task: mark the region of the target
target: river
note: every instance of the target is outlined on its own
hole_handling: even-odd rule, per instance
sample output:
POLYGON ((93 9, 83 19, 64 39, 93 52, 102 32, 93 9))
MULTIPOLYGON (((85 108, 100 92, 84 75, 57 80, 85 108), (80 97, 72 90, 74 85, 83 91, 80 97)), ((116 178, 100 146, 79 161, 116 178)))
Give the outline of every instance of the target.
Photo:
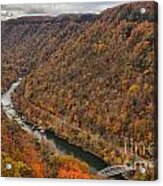
POLYGON ((29 133, 30 133, 41 142, 42 139, 47 140, 53 146, 57 149, 59 153, 63 154, 72 155, 77 158, 85 162, 89 165, 91 171, 94 172, 95 172, 104 168, 108 166, 103 160, 91 153, 82 149, 82 148, 69 143, 65 140, 55 135, 55 133, 48 131, 44 131, 44 133, 40 132, 41 131, 36 128, 34 128, 35 124, 30 123, 24 120, 23 118, 24 117, 19 115, 14 107, 12 100, 12 94, 14 91, 20 84, 22 80, 22 78, 19 78, 17 82, 12 83, 10 87, 7 92, 3 94, 1 98, 2 108, 10 120, 14 119, 16 122, 21 128, 29 133))

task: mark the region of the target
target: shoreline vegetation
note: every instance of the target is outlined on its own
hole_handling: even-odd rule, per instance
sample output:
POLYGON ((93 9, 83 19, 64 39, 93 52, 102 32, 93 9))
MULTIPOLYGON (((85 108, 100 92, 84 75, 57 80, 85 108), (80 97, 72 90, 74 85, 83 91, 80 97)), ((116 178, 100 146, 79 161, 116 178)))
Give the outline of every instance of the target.
POLYGON ((42 140, 38 142, 38 139, 33 137, 33 135, 26 132, 22 130, 20 126, 13 121, 8 120, 5 114, 2 112, 2 141, 3 139, 2 148, 2 177, 24 177, 43 178, 47 177, 48 178, 66 178, 87 179, 96 178, 96 176, 90 173, 88 165, 80 160, 77 159, 70 155, 66 155, 58 153, 54 146, 46 141, 42 140), (11 170, 6 170, 6 164, 9 163, 13 166, 11 170), (15 136, 13 132, 17 134, 15 136), (32 153, 32 158, 31 156, 32 153))

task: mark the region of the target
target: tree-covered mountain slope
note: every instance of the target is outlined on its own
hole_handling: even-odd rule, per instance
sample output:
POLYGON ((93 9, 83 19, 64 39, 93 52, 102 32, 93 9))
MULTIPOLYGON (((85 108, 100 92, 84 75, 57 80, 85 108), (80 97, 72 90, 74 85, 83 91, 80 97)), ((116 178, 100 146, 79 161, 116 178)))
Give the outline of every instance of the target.
POLYGON ((21 74, 27 74, 23 79, 21 86, 17 89, 14 95, 14 101, 17 108, 27 119, 53 131, 67 140, 72 143, 80 146, 94 153, 109 163, 114 164, 120 164, 132 160, 133 151, 137 156, 147 160, 153 160, 155 150, 143 151, 142 146, 148 147, 149 144, 155 143, 155 134, 156 124, 155 120, 156 108, 155 104, 156 94, 156 63, 157 37, 155 33, 157 25, 157 16, 154 9, 157 8, 155 2, 136 2, 121 5, 104 11, 99 16, 91 15, 69 15, 53 18, 45 18, 45 23, 40 19, 44 18, 37 18, 41 23, 34 23, 27 18, 23 18, 17 21, 22 33, 16 33, 17 28, 17 24, 12 27, 15 36, 13 39, 10 32, 11 23, 4 23, 3 36, 4 47, 1 51, 5 51, 2 57, 2 76, 3 74, 2 83, 4 90, 11 81, 21 74), (139 13, 142 6, 147 10, 144 14, 139 13), (6 43, 6 36, 10 41, 11 49, 6 43), (128 148, 127 153, 123 150, 126 143, 128 148), (26 23, 22 26, 19 22, 24 21, 26 23), (133 142, 138 147, 133 149, 133 142), (13 72, 11 78, 7 73, 13 72))

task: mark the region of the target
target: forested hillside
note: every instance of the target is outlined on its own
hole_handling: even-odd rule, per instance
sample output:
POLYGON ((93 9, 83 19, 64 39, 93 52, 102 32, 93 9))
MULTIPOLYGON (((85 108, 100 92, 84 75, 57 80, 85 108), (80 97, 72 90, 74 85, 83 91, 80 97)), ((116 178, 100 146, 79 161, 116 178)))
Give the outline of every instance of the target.
POLYGON ((75 178, 86 179, 95 178, 95 175, 91 175, 89 172, 88 165, 84 162, 78 160, 71 156, 59 154, 56 149, 51 147, 51 144, 44 141, 40 141, 21 129, 14 121, 9 121, 4 113, 2 113, 2 154, 1 152, 2 158, 2 177, 23 177, 42 178, 46 177, 47 178, 75 178), (6 169, 6 164, 11 164, 12 167, 10 171, 6 169))
POLYGON ((14 20, 2 21, 2 32, 1 36, 2 42, 2 77, 3 75, 2 82, 2 91, 6 90, 11 83, 19 76, 22 76, 29 73, 32 70, 36 68, 41 64, 46 65, 49 59, 57 50, 61 50, 66 42, 71 44, 71 40, 74 39, 81 34, 85 26, 89 24, 90 20, 92 23, 96 17, 96 15, 91 15, 71 15, 65 16, 67 15, 61 15, 57 17, 24 17, 14 20))
MULTIPOLYGON (((24 115, 28 120, 53 131, 58 135, 72 143, 77 145, 95 154, 111 164, 120 164, 133 161, 132 152, 144 159, 153 161, 155 149, 145 152, 141 148, 155 142, 155 136, 156 123, 154 119, 156 111, 155 101, 156 89, 156 53, 157 39, 155 34, 157 21, 157 15, 153 14, 156 7, 154 2, 139 2, 135 3, 125 4, 104 11, 99 15, 63 15, 52 18, 47 17, 23 18, 2 22, 2 87, 4 92, 7 89, 11 82, 20 76, 24 77, 20 87, 16 91, 13 96, 15 105, 18 111, 24 115), (124 146, 127 140, 128 150, 126 155, 124 151, 124 146), (139 12, 143 6, 146 10, 145 15, 139 12), (133 149, 133 140, 138 148, 133 149)), ((145 179, 153 179, 153 173, 150 172, 145 179)))

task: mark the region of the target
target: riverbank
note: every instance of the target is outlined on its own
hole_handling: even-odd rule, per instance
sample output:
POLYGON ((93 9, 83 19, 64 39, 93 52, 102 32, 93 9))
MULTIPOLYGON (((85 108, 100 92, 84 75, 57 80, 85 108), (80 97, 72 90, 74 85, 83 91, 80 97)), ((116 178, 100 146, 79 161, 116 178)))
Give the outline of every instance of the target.
POLYGON ((130 161, 131 156, 127 155, 129 156, 126 158, 123 150, 123 143, 121 148, 117 141, 118 140, 112 139, 108 140, 104 139, 101 135, 97 133, 93 133, 87 128, 83 129, 78 127, 73 123, 73 124, 66 123, 64 118, 59 118, 47 109, 46 111, 43 107, 38 106, 34 104, 28 99, 27 99, 25 87, 25 80, 16 91, 13 96, 13 99, 14 105, 20 114, 23 113, 24 116, 32 123, 36 123, 40 126, 49 131, 52 132, 61 138, 68 141, 69 143, 77 146, 97 156, 107 163, 108 164, 123 164, 125 160, 126 161, 130 161))
MULTIPOLYGON (((91 170, 95 172, 96 170, 104 168, 107 164, 104 161, 90 153, 85 151, 81 148, 74 145, 69 144, 66 140, 60 138, 53 133, 51 133, 47 131, 42 134, 37 129, 35 130, 31 129, 36 125, 31 125, 31 126, 27 124, 29 122, 27 122, 22 119, 23 117, 18 114, 12 102, 12 94, 14 91, 19 85, 21 81, 21 79, 17 80, 19 81, 13 83, 10 88, 6 93, 2 95, 2 107, 7 116, 11 122, 14 118, 14 124, 18 124, 20 128, 24 130, 32 135, 38 140, 39 140, 41 144, 42 140, 47 144, 51 143, 49 144, 56 150, 54 151, 61 152, 58 154, 62 156, 66 155, 70 156, 75 162, 77 157, 79 159, 78 161, 82 163, 83 162, 86 166, 87 162, 88 164, 91 168, 91 170), (85 161, 86 163, 86 164, 84 163, 85 161)), ((88 172, 88 167, 87 170, 88 172)))

